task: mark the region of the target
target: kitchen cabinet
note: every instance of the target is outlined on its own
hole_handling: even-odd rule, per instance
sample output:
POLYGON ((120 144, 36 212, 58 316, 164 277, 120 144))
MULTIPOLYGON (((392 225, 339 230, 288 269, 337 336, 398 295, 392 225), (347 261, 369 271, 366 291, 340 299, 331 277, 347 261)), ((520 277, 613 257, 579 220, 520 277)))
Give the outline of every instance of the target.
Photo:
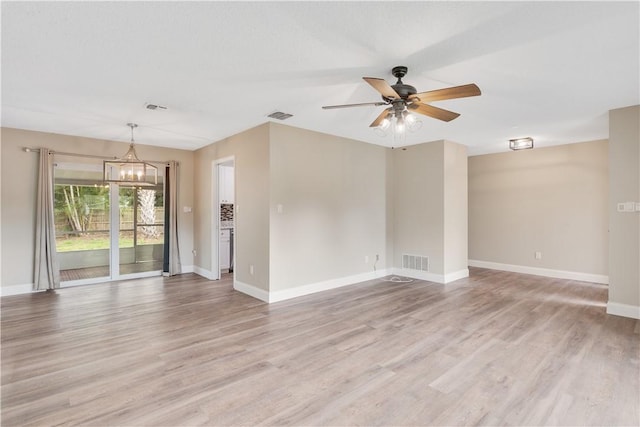
POLYGON ((219 187, 220 195, 219 199, 221 204, 234 204, 234 167, 220 165, 219 168, 219 187))
POLYGON ((230 229, 221 229, 220 232, 219 247, 220 253, 219 257, 220 267, 221 270, 228 270, 230 267, 231 256, 230 247, 231 240, 230 239, 230 229))

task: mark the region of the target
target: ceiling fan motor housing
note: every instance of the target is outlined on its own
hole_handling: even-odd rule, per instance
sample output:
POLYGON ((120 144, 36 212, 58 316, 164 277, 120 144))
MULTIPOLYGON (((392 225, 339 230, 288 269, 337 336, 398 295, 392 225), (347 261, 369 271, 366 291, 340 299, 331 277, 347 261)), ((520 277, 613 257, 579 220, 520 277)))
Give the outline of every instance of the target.
MULTIPOLYGON (((417 91, 415 87, 402 83, 398 83, 396 84, 391 86, 402 99, 406 100, 409 96, 417 93, 417 91)), ((388 98, 383 97, 386 101, 390 101, 390 99, 388 98)))
POLYGON ((397 66, 392 69, 392 75, 397 78, 400 79, 405 76, 408 71, 408 68, 405 66, 397 66))
MULTIPOLYGON (((398 79, 397 83, 391 86, 400 97, 405 101, 409 96, 417 93, 416 88, 410 85, 404 84, 401 79, 405 76, 408 70, 407 66, 397 66, 392 69, 392 75, 398 79)), ((392 101, 392 99, 383 96, 383 99, 388 102, 392 101)))

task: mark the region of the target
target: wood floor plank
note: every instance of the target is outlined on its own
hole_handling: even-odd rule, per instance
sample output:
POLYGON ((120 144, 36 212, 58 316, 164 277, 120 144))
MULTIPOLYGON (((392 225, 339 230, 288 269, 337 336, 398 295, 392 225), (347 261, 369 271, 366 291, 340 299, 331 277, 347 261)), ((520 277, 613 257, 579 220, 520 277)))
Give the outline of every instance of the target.
POLYGON ((596 284, 472 268, 470 277, 445 285, 419 281, 403 283, 375 280, 269 305, 233 290, 231 275, 212 282, 194 274, 89 285, 50 292, 1 298, 1 425, 6 426, 188 426, 379 425, 383 426, 524 425, 640 425, 640 321, 606 314, 607 286, 596 284))

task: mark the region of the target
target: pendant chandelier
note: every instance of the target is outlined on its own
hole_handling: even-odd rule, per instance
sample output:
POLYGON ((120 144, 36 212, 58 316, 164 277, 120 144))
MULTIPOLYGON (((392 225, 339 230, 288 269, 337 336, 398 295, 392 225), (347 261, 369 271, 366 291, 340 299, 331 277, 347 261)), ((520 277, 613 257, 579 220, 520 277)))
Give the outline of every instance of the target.
POLYGON ((127 124, 131 129, 131 141, 129 149, 123 158, 114 160, 105 160, 103 163, 103 176, 105 182, 112 182, 124 186, 153 186, 157 185, 157 167, 149 163, 139 160, 136 153, 134 145, 133 131, 138 125, 134 123, 127 124))

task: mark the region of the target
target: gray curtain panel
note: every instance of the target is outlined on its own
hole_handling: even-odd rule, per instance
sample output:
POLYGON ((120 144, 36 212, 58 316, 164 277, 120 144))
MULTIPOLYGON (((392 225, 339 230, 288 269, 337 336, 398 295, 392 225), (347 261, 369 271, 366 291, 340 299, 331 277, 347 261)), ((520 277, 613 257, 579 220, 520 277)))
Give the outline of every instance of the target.
POLYGON ((36 210, 36 238, 35 245, 34 290, 40 290, 55 289, 60 287, 60 281, 59 266, 56 253, 54 210, 53 162, 53 156, 48 149, 40 148, 40 155, 36 210))
POLYGON ((181 273, 181 265, 178 241, 178 165, 177 161, 170 161, 169 164, 169 197, 170 201, 169 212, 169 271, 169 275, 172 276, 181 273))

